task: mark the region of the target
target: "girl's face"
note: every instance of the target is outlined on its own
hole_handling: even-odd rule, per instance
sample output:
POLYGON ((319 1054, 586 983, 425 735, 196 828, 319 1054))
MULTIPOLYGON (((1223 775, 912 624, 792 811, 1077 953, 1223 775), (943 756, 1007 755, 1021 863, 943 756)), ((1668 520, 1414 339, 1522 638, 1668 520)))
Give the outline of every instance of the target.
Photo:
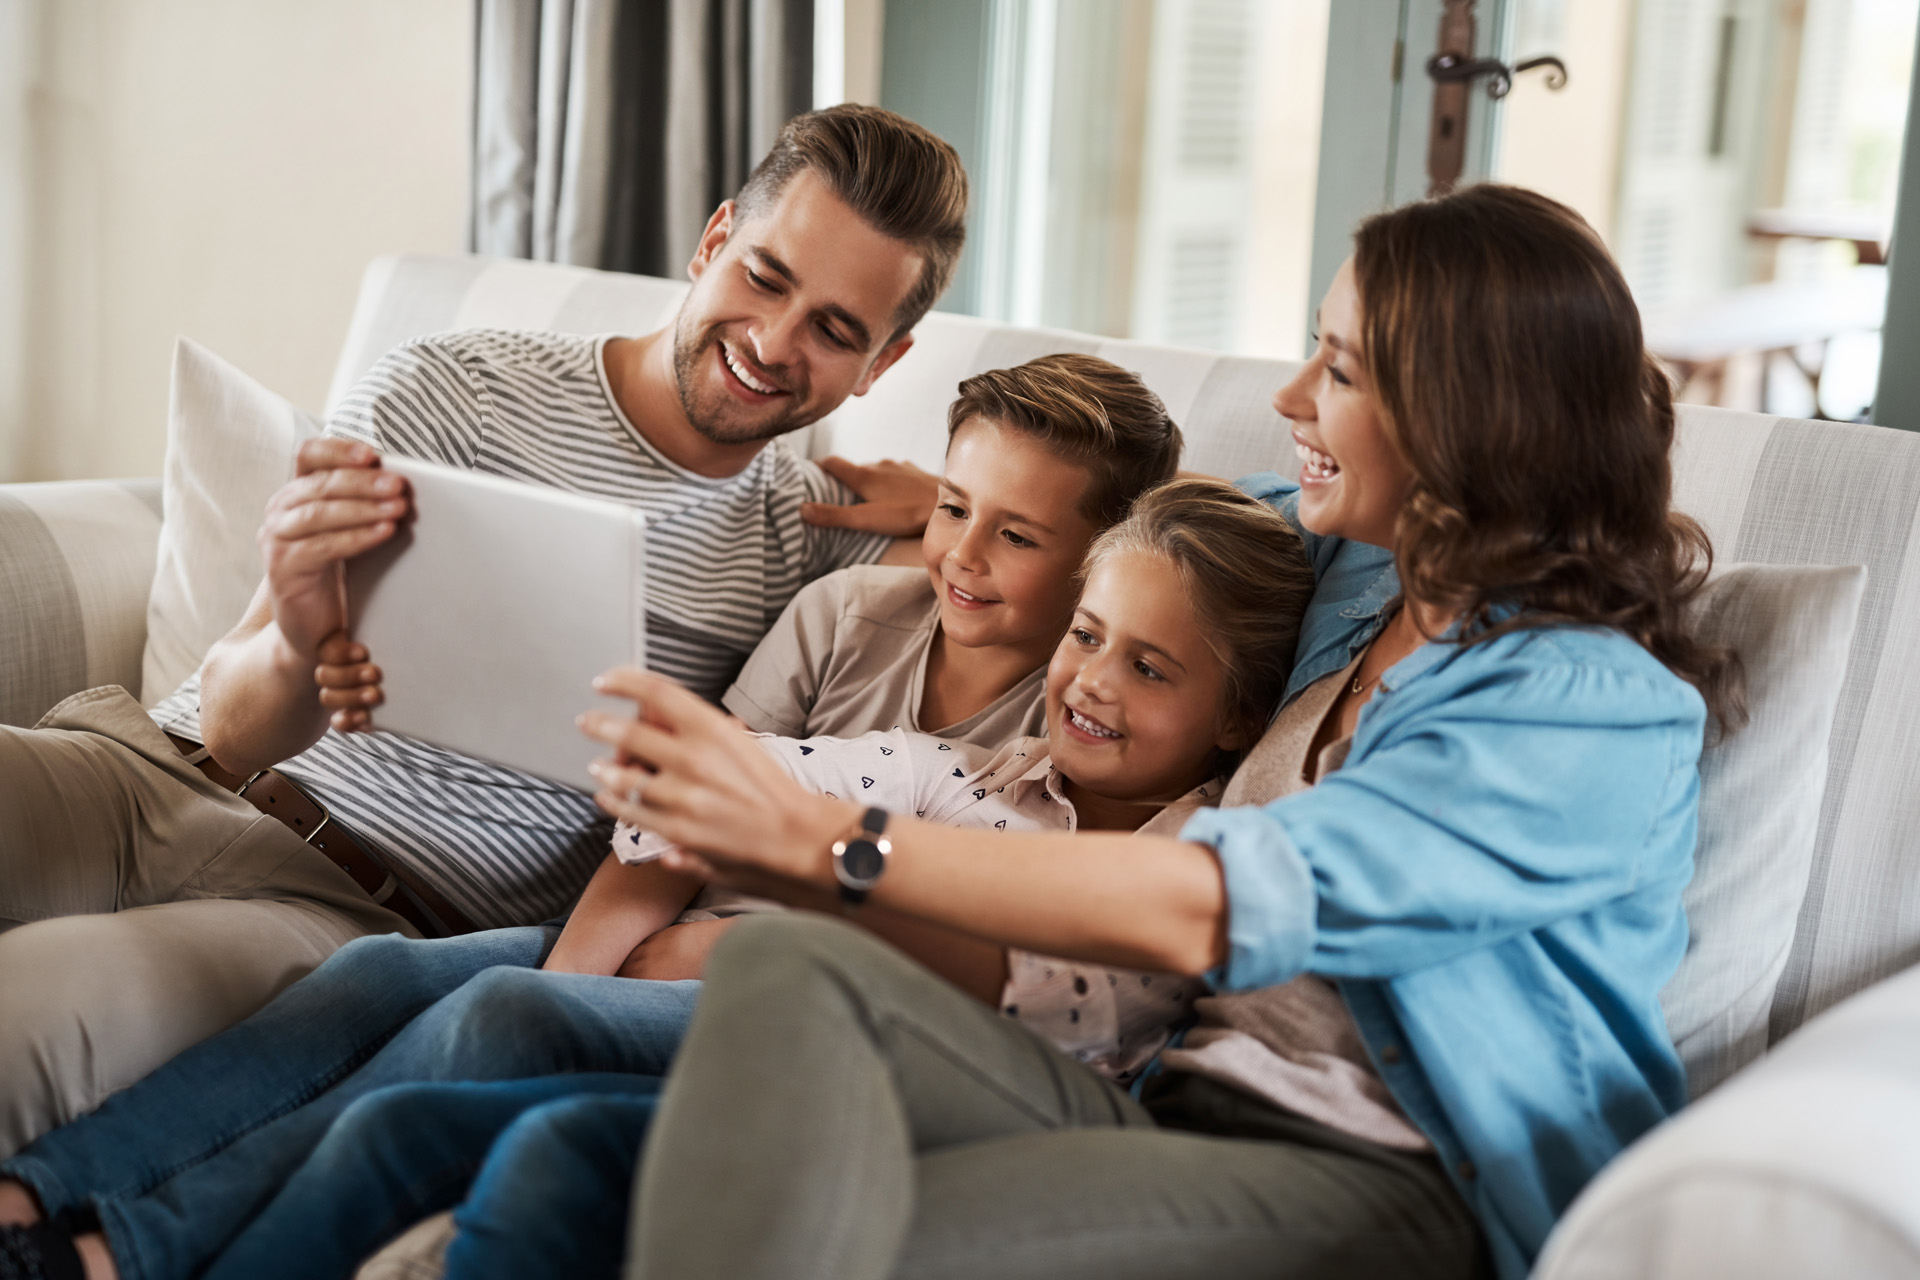
POLYGON ((1054 764, 1079 787, 1115 800, 1172 801, 1211 777, 1216 751, 1240 746, 1223 710, 1227 671, 1206 641, 1175 567, 1161 555, 1142 551, 1118 551, 1103 557, 1090 573, 1069 630, 1055 651, 1046 681, 1049 742, 1054 764))
POLYGON ((934 511, 922 540, 926 564, 940 604, 940 624, 949 639, 964 647, 1031 646, 1036 664, 1053 647, 1071 616, 1072 577, 1097 530, 1081 508, 1092 478, 1086 468, 1064 461, 1030 436, 979 418, 964 423, 952 437, 934 511))
POLYGON ((1361 316, 1351 257, 1340 268, 1319 310, 1317 347, 1298 375, 1275 395, 1274 408, 1289 421, 1301 461, 1299 517, 1309 531, 1392 548, 1396 517, 1412 486, 1413 474, 1386 434, 1359 347, 1361 316))

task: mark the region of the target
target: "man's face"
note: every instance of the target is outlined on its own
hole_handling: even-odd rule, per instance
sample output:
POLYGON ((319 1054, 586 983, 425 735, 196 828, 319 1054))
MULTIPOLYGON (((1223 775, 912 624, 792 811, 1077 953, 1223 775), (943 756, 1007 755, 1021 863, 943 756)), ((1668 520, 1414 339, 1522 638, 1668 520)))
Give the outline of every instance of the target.
POLYGON ((808 170, 791 180, 776 203, 751 219, 735 224, 731 201, 717 211, 688 270, 695 283, 678 316, 674 337, 674 373, 683 409, 695 430, 716 443, 739 444, 772 438, 813 422, 853 395, 863 395, 877 377, 911 345, 911 335, 890 342, 895 313, 921 276, 922 258, 914 249, 870 227, 808 170))

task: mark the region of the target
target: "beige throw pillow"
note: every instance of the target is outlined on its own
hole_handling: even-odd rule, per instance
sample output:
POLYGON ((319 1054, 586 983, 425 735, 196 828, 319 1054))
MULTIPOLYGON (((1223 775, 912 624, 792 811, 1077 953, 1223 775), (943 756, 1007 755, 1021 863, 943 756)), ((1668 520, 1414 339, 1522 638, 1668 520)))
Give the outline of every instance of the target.
POLYGON ((197 670, 209 647, 240 620, 264 572, 255 538, 268 498, 293 475, 294 453, 300 441, 319 433, 320 423, 201 346, 183 338, 176 343, 163 485, 165 514, 147 613, 147 636, 142 667, 142 702, 152 707, 197 670))
POLYGON ((1828 744, 1866 579, 1865 568, 1744 564, 1719 570, 1691 609, 1696 632, 1707 643, 1732 645, 1745 665, 1750 719, 1744 728, 1704 752, 1701 761, 1700 820, 1695 875, 1684 897, 1690 932, 1687 954, 1662 997, 1669 1028, 1688 1073, 1690 1092, 1695 1098, 1765 1052, 1774 989, 1785 966, 1809 876, 1828 767, 1828 744))

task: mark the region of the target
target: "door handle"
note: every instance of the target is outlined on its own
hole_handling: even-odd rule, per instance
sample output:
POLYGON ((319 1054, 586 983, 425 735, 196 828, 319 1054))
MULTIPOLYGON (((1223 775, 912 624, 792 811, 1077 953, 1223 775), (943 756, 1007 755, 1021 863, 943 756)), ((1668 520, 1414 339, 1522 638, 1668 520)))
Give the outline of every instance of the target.
POLYGON ((1487 77, 1486 92, 1490 99, 1498 100, 1509 94, 1515 75, 1539 68, 1546 68, 1545 87, 1556 92, 1565 87, 1568 77, 1566 65, 1557 56, 1545 55, 1524 59, 1511 67, 1495 58, 1468 58, 1453 52, 1440 52, 1430 58, 1424 66, 1429 77, 1440 84, 1468 83, 1482 76, 1487 77))

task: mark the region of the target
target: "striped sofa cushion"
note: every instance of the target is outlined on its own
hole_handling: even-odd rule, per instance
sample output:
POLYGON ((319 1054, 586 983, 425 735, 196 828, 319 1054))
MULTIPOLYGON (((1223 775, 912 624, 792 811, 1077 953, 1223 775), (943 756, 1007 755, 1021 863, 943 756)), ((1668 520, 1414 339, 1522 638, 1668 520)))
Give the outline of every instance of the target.
POLYGON ((88 687, 112 684, 139 691, 148 593, 153 576, 161 521, 161 486, 158 479, 0 485, 0 723, 29 727, 62 698, 88 687))
POLYGON ((1829 745, 1829 767, 1811 873, 1788 966, 1776 990, 1772 1020, 1774 1041, 1848 995, 1920 960, 1920 663, 1920 526, 1920 433, 1686 407, 1675 452, 1676 506, 1703 521, 1722 560, 1782 564, 1864 564, 1868 579, 1829 745))
MULTIPOLYGON (((1865 565, 1870 573, 1834 728, 1813 868, 1786 972, 1779 983, 1771 1019, 1774 1039, 1861 987, 1920 960, 1920 664, 1909 659, 1920 652, 1920 434, 1685 407, 1675 453, 1677 506, 1703 520, 1723 562, 1865 565)), ((935 469, 944 449, 944 410, 960 377, 1052 350, 1099 353, 1143 374, 1187 433, 1187 467, 1227 477, 1269 467, 1297 475, 1288 440, 1265 403, 1296 366, 1286 362, 1225 357, 1072 334, 1021 329, 936 312, 917 330, 916 347, 863 398, 852 400, 814 429, 811 453, 838 452, 857 459, 903 456, 935 469)), ((662 280, 478 258, 401 257, 373 264, 332 389, 335 401, 382 352, 407 337, 449 328, 489 325, 583 332, 649 330, 668 317, 686 286, 662 280)))

